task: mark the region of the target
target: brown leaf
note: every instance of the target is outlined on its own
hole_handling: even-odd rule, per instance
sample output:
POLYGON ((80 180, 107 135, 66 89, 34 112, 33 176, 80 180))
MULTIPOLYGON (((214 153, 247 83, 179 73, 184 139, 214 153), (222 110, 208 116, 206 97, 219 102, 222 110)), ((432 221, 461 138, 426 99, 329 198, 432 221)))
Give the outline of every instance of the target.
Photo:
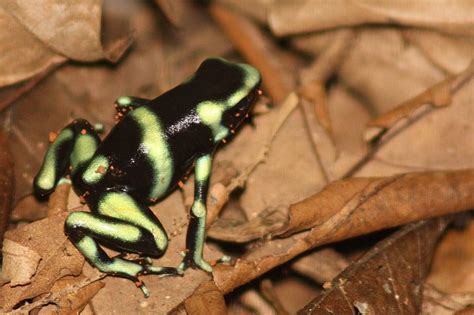
POLYGON ((257 215, 257 216, 246 222, 241 222, 230 219, 229 220, 223 219, 219 219, 208 231, 207 236, 214 239, 238 243, 244 243, 252 240, 259 239, 263 237, 279 230, 283 227, 286 222, 287 215, 286 215, 285 211, 273 210, 275 211, 263 211, 257 215))
MULTIPOLYGON (((96 281, 78 289, 65 295, 60 297, 55 303, 58 307, 61 314, 69 314, 71 315, 80 313, 84 308, 97 293, 101 289, 104 287, 104 283, 100 281, 96 281)), ((51 290, 52 293, 59 291, 70 286, 74 285, 78 283, 86 277, 80 276, 78 277, 65 277, 57 281, 51 290)))
POLYGON ((472 3, 468 0, 446 1, 439 2, 435 5, 429 2, 413 2, 409 4, 402 0, 394 1, 384 0, 386 1, 361 0, 356 2, 349 0, 334 2, 308 0, 304 1, 287 1, 275 2, 270 10, 269 21, 270 26, 274 33, 280 36, 284 35, 317 31, 344 26, 351 26, 370 23, 379 24, 383 23, 417 27, 432 28, 445 32, 457 34, 473 34, 474 19, 472 15, 472 3))
POLYGON ((370 142, 379 137, 389 129, 392 128, 403 119, 408 119, 412 116, 425 105, 430 105, 434 107, 442 107, 451 105, 453 96, 460 88, 474 77, 474 61, 466 69, 457 75, 451 77, 431 87, 415 97, 403 103, 386 113, 369 122, 368 126, 369 128, 365 133, 365 139, 370 142))
MULTIPOLYGON (((6 235, 6 240, 16 243, 38 254, 41 258, 30 285, 10 287, 7 283, 0 288, 0 303, 5 311, 11 310, 13 306, 26 299, 31 299, 49 291, 54 284, 56 280, 68 275, 77 275, 81 272, 84 261, 83 257, 66 238, 63 231, 63 225, 65 218, 65 214, 60 214, 24 226, 7 232, 6 235)), ((3 264, 12 265, 19 264, 23 258, 14 256, 10 257, 6 256, 3 264), (7 259, 13 259, 9 263, 7 259)))
POLYGON ((471 220, 468 226, 463 229, 452 229, 448 231, 441 241, 438 247, 433 260, 432 270, 427 280, 427 282, 447 293, 451 293, 474 292, 474 241, 474 220, 471 220))
POLYGON ((25 285, 31 283, 31 279, 35 274, 41 258, 40 254, 34 250, 20 244, 20 243, 5 239, 2 250, 3 256, 2 273, 2 277, 10 280, 9 287, 14 287, 20 285, 25 285))
POLYGON ((213 274, 217 286, 224 292, 228 292, 257 277, 269 270, 316 246, 328 243, 421 219, 473 208, 472 189, 474 170, 461 171, 404 174, 387 178, 355 178, 330 184, 321 193, 293 206, 298 208, 298 217, 291 217, 289 226, 283 231, 287 233, 316 225, 311 230, 280 239, 275 239, 261 243, 258 247, 237 260, 234 266, 217 265, 213 274), (310 211, 306 216, 305 211, 310 211))
POLYGON ((7 228, 10 216, 13 198, 14 181, 13 162, 7 140, 3 132, 0 132, 0 247, 2 246, 3 236, 7 228))
POLYGON ((420 312, 421 308, 423 282, 429 270, 431 260, 438 238, 444 230, 449 220, 445 218, 441 218, 411 224, 398 231, 375 246, 371 250, 332 281, 331 288, 323 292, 301 310, 298 314, 351 314, 359 312, 365 314, 415 314, 420 312))
POLYGON ((286 235, 312 227, 311 235, 323 242, 331 242, 419 220, 474 208, 474 198, 470 193, 474 188, 474 170, 463 171, 426 172, 403 174, 390 177, 370 178, 352 178, 331 183, 321 192, 290 207, 290 219, 288 225, 282 232, 286 235))
POLYGON ((53 0, 44 0, 40 2, 34 1, 9 1, 0 3, 0 41, 4 46, 2 57, 0 61, 0 86, 8 85, 31 77, 56 64, 62 63, 68 59, 80 61, 94 61, 105 58, 113 62, 117 61, 132 41, 129 35, 114 39, 110 45, 101 43, 101 27, 102 1, 94 0, 69 2, 66 6, 61 1, 53 0), (19 54, 23 58, 17 58, 19 54))
POLYGON ((191 296, 186 299, 184 303, 187 314, 206 315, 210 314, 214 315, 223 314, 227 314, 226 306, 222 292, 216 287, 213 281, 209 281, 201 284, 194 292, 191 296))

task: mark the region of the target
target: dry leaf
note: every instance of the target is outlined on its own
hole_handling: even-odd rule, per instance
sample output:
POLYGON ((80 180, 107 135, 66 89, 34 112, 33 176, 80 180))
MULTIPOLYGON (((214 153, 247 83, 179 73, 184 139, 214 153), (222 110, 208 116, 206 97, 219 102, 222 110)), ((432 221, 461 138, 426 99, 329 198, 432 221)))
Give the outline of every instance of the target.
POLYGON ((432 270, 427 280, 427 282, 447 293, 453 293, 474 292, 474 242, 471 241, 474 239, 474 222, 472 219, 468 226, 463 229, 453 229, 447 232, 441 241, 433 260, 432 270))
MULTIPOLYGON (((56 280, 68 275, 77 275, 81 272, 84 261, 83 257, 66 238, 63 231, 63 226, 65 218, 65 214, 59 214, 24 226, 7 232, 5 240, 19 244, 23 247, 29 248, 28 252, 36 252, 40 257, 40 262, 32 279, 30 285, 10 287, 9 285, 3 285, 0 289, 0 305, 2 305, 4 311, 8 311, 20 302, 24 300, 34 298, 49 291, 54 284, 56 280)), ((4 257, 13 260, 9 262, 3 261, 7 265, 19 265, 23 258, 19 257, 8 257, 4 257)))
MULTIPOLYGON (((72 315, 80 313, 84 308, 97 293, 101 289, 104 287, 104 282, 97 281, 78 289, 77 290, 59 298, 55 303, 57 305, 58 309, 61 314, 68 314, 72 315)), ((54 294, 56 292, 68 287, 76 284, 84 280, 83 275, 78 277, 65 277, 57 281, 50 291, 54 294)))
POLYGON ((3 256, 2 273, 2 277, 10 280, 9 284, 10 288, 19 285, 25 285, 31 283, 31 279, 36 272, 39 263, 42 258, 40 254, 33 250, 16 242, 6 239, 4 242, 2 250, 3 256))
POLYGON ((115 39, 109 45, 101 42, 101 27, 102 1, 95 0, 68 2, 66 6, 61 1, 53 0, 43 0, 39 1, 8 1, 0 3, 0 21, 4 24, 0 26, 0 42, 7 46, 2 47, 5 52, 0 60, 0 86, 8 85, 31 77, 56 64, 61 63, 69 59, 80 61, 94 61, 105 58, 113 62, 117 61, 132 41, 129 35, 115 39), (17 58, 19 54, 23 58, 17 58), (103 48, 106 44, 108 48, 103 48))
POLYGON ((298 33, 304 33, 312 31, 317 31, 344 26, 351 26, 363 24, 391 24, 435 29, 454 34, 473 34, 474 18, 472 14, 472 3, 468 0, 449 0, 439 1, 434 5, 428 1, 409 2, 401 0, 396 1, 364 0, 355 1, 349 0, 343 0, 335 2, 322 0, 308 0, 304 1, 275 1, 269 12, 269 24, 274 33, 280 36, 298 33))
POLYGON ((186 299, 184 303, 187 314, 204 315, 208 315, 228 314, 226 308, 224 298, 222 293, 215 285, 212 281, 202 283, 194 292, 193 295, 186 299))
POLYGON ((470 193, 474 188, 474 170, 463 171, 425 172, 395 175, 391 177, 369 178, 352 178, 331 183, 321 192, 290 207, 290 219, 288 225, 283 231, 286 235, 313 227, 312 233, 317 239, 335 241, 419 220, 474 208, 474 199, 470 193))
POLYGON ((207 234, 207 236, 214 239, 236 243, 244 243, 270 235, 274 232, 281 230, 286 222, 287 216, 286 211, 282 211, 278 210, 267 211, 263 211, 253 218, 246 222, 238 221, 231 219, 219 219, 216 223, 212 225, 207 234))
POLYGON ((354 313, 371 314, 417 314, 421 311, 422 291, 424 280, 428 272, 435 246, 439 237, 444 230, 449 220, 442 218, 410 224, 381 242, 332 281, 329 289, 323 292, 301 310, 298 314, 350 314, 354 313))

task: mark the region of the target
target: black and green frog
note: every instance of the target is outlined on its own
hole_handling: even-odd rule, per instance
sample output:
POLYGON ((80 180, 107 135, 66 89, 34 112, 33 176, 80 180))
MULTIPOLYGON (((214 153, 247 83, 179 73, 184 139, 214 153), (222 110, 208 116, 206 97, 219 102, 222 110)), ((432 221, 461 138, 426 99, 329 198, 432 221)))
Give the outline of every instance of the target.
POLYGON ((210 264, 203 259, 203 250, 207 209, 206 204, 213 154, 218 145, 233 135, 248 114, 259 93, 261 78, 259 72, 248 64, 232 63, 220 58, 211 58, 204 61, 190 79, 152 100, 133 97, 119 97, 115 104, 120 120, 102 142, 91 124, 85 120, 77 119, 68 124, 57 136, 48 149, 42 165, 34 181, 34 191, 41 196, 46 196, 52 192, 61 178, 69 174, 74 190, 88 205, 91 212, 76 211, 69 214, 65 223, 65 232, 68 237, 91 264, 105 273, 127 278, 136 282, 147 297, 149 292, 138 276, 148 274, 165 276, 182 274, 188 267, 199 268, 208 272, 212 271, 210 264), (194 201, 190 210, 184 259, 178 267, 158 267, 151 264, 151 259, 161 256, 167 249, 168 237, 159 220, 148 207, 173 190, 194 165, 195 179, 194 201), (124 252, 138 253, 144 258, 137 260, 126 259, 123 255, 109 257, 100 245, 124 252))

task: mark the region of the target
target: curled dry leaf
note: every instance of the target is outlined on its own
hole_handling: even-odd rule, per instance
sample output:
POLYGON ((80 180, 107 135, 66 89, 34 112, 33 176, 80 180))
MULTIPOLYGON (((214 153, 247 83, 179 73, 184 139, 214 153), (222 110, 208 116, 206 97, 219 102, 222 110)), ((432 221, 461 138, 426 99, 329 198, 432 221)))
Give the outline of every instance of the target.
POLYGON ((379 243, 361 258, 350 266, 331 282, 329 289, 323 292, 301 310, 298 314, 351 314, 355 313, 370 314, 418 314, 421 309, 422 293, 424 280, 429 270, 431 260, 438 238, 444 230, 449 220, 445 218, 440 218, 410 224, 379 243))
MULTIPOLYGON (((69 314, 71 315, 80 313, 89 302, 97 293, 100 289, 104 287, 104 283, 100 281, 96 281, 82 287, 78 287, 77 290, 69 292, 66 294, 58 297, 58 300, 54 302, 59 309, 59 313, 64 314, 69 314)), ((83 275, 78 277, 65 277, 57 281, 51 290, 52 294, 59 291, 59 292, 65 288, 75 285, 86 279, 83 275)))
POLYGON ((236 243, 245 243, 257 239, 263 238, 264 236, 269 235, 281 229, 285 225, 287 216, 286 211, 284 211, 278 210, 267 211, 263 211, 253 218, 245 222, 237 222, 234 220, 219 219, 208 231, 207 236, 214 239, 236 243))
POLYGON ((469 0, 439 1, 434 5, 428 1, 407 2, 402 0, 394 1, 386 0, 382 1, 370 0, 362 0, 358 1, 344 0, 335 2, 323 0, 307 0, 303 1, 275 1, 270 9, 269 18, 269 24, 274 33, 280 36, 285 35, 317 31, 344 26, 351 26, 372 23, 379 24, 383 23, 436 29, 445 32, 456 34, 473 34, 474 18, 472 14, 472 4, 469 0))
POLYGON ((102 42, 101 24, 102 0, 70 1, 65 5, 62 1, 52 0, 43 0, 41 1, 5 1, 0 4, 0 42, 4 45, 0 62, 0 86, 9 85, 29 78, 55 65, 70 59, 87 62, 102 59, 107 59, 116 62, 131 43, 131 38, 128 34, 122 37, 111 40, 110 44, 102 42), (18 58, 19 54, 23 58, 18 58))
MULTIPOLYGON (((26 286, 19 286, 12 287, 7 284, 0 287, 0 305, 2 305, 4 311, 9 311, 13 306, 26 299, 34 298, 42 294, 47 293, 54 284, 56 280, 68 275, 77 275, 81 272, 84 261, 83 257, 66 238, 63 231, 63 225, 65 218, 65 214, 59 214, 24 226, 7 232, 6 239, 10 242, 16 243, 28 249, 27 253, 32 251, 41 257, 35 273, 31 280, 31 284, 26 286)), ((9 265, 19 265, 25 258, 21 256, 6 256, 4 260, 4 264, 9 265)))
POLYGON ((11 154, 9 149, 7 140, 3 133, 4 132, 0 132, 0 247, 1 249, 4 234, 8 225, 9 220, 11 211, 13 197, 14 185, 14 177, 13 162, 11 154))
POLYGON ((238 260, 234 266, 216 265, 213 275, 217 286, 224 292, 228 292, 309 249, 319 245, 325 244, 422 219, 474 208, 474 198, 471 193, 474 188, 474 170, 416 173, 383 178, 353 178, 332 183, 318 194, 292 206, 289 224, 282 231, 287 237, 263 242, 257 249, 250 251, 238 260), (290 233, 313 227, 308 231, 288 236, 290 233))
POLYGON ((288 224, 281 232, 287 235, 313 227, 311 234, 317 239, 331 242, 423 219, 462 211, 474 208, 474 197, 471 192, 474 188, 474 170, 464 170, 462 171, 428 172, 401 174, 388 177, 366 178, 351 178, 334 182, 327 186, 319 193, 290 207, 290 218, 288 224))

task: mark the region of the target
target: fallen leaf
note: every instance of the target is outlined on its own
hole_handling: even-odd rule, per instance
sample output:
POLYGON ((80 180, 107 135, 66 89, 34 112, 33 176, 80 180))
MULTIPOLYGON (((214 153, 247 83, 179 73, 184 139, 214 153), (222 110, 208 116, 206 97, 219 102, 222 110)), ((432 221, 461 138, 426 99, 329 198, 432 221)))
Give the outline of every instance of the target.
POLYGON ((429 271, 431 259, 438 239, 450 220, 444 218, 422 221, 408 225, 376 245, 361 258, 350 266, 332 281, 329 289, 321 293, 302 309, 298 314, 350 314, 354 313, 371 314, 416 314, 420 312, 421 308, 423 286, 424 280, 429 271))
POLYGON ((270 235, 275 232, 280 230, 285 225, 287 217, 286 211, 280 211, 277 209, 272 211, 263 211, 253 218, 248 221, 236 221, 232 219, 219 219, 216 223, 212 225, 207 234, 207 236, 214 239, 236 243, 244 243, 270 235))
POLYGON ((269 14, 269 24, 274 33, 280 36, 298 33, 304 33, 314 31, 318 31, 345 26, 352 26, 364 24, 392 24, 425 28, 431 28, 453 34, 473 34, 472 30, 474 19, 470 13, 472 9, 470 1, 463 0, 451 1, 440 1, 434 6, 429 2, 423 2, 389 1, 361 0, 356 2, 349 0, 335 2, 328 2, 324 0, 307 0, 294 2, 288 1, 274 2, 269 14))
MULTIPOLYGON (((84 261, 83 257, 67 239, 63 231, 63 226, 66 214, 59 214, 18 228, 7 232, 5 238, 6 245, 9 242, 16 243, 24 247, 28 248, 27 253, 34 252, 41 257, 35 273, 31 280, 31 285, 19 285, 12 287, 7 284, 0 287, 0 305, 2 305, 3 311, 10 311, 14 306, 27 299, 31 299, 48 292, 54 284, 56 280, 68 275, 77 275, 81 272, 84 261)), ((22 256, 14 256, 10 257, 6 256, 4 261, 4 265, 19 265, 23 259, 22 256), (7 259, 11 259, 10 263, 7 259)))
POLYGON ((441 241, 433 260, 432 270, 427 280, 427 282, 448 294, 453 293, 474 292, 474 244, 472 241, 474 238, 474 221, 471 220, 468 226, 464 228, 452 229, 448 231, 441 241))
POLYGON ((110 43, 102 43, 101 17, 102 11, 102 1, 94 0, 70 2, 66 5, 60 1, 54 0, 42 0, 40 4, 38 1, 9 1, 0 3, 0 20, 3 24, 0 28, 0 42, 9 46, 4 47, 6 52, 0 60, 0 86, 8 85, 31 77, 56 64, 62 63, 69 59, 88 62, 106 58, 113 62, 118 60, 131 43, 131 37, 127 34, 115 39, 110 43), (23 58, 16 58, 19 54, 23 58))
POLYGON ((215 285, 213 281, 209 281, 201 284, 194 292, 191 296, 186 299, 184 303, 187 314, 206 315, 211 314, 215 315, 220 314, 228 314, 226 308, 224 298, 222 293, 215 285))
MULTIPOLYGON (((104 282, 96 281, 86 286, 79 288, 73 292, 60 297, 57 301, 54 301, 58 308, 58 311, 62 314, 69 314, 71 315, 80 313, 84 308, 97 293, 101 289, 104 287, 104 282)), ((54 294, 54 293, 70 286, 76 284, 85 278, 83 275, 78 277, 65 277, 55 282, 54 286, 51 289, 51 293, 54 294)))
POLYGON ((286 235, 313 227, 312 234, 319 239, 331 242, 415 221, 474 208, 474 199, 469 192, 474 189, 474 170, 463 171, 427 172, 401 174, 390 177, 366 178, 351 178, 334 182, 328 185, 319 193, 290 207, 290 217, 288 225, 281 231, 286 235))
POLYGON ((2 250, 3 256, 2 273, 2 277, 10 280, 9 284, 11 288, 20 285, 25 285, 31 283, 31 279, 36 272, 39 263, 42 257, 36 251, 31 249, 16 242, 6 239, 4 242, 2 250))

